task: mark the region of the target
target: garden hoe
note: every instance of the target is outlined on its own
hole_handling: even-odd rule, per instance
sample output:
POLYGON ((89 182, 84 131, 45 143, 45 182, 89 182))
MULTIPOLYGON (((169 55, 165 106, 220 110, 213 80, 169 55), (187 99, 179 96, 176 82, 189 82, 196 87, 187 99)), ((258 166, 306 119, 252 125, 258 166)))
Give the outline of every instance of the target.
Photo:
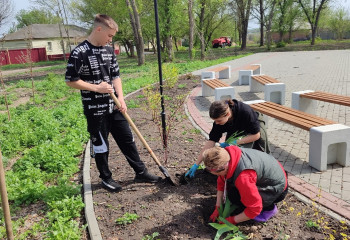
MULTIPOLYGON (((172 185, 176 186, 178 184, 174 181, 173 181, 170 175, 165 167, 163 167, 158 159, 145 140, 139 131, 136 126, 133 122, 130 117, 126 112, 124 113, 122 112, 123 115, 126 119, 130 125, 141 141, 151 155, 152 157, 159 167, 159 168, 166 178, 172 185)), ((110 93, 111 96, 118 108, 121 106, 121 105, 114 93, 110 93)))

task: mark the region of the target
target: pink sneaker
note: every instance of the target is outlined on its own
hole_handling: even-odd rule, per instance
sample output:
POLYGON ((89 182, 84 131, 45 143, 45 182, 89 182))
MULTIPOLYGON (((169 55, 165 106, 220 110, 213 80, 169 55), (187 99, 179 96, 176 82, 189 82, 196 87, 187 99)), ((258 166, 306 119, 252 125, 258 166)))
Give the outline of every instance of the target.
POLYGON ((276 204, 273 209, 269 211, 262 211, 259 215, 254 218, 255 221, 260 222, 265 222, 278 213, 278 210, 276 204))

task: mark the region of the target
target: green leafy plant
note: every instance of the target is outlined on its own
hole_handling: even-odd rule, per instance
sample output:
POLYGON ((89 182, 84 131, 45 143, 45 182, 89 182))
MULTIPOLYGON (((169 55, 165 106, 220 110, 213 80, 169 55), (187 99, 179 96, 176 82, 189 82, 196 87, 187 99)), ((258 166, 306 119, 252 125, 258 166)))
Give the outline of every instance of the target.
POLYGON ((116 219, 115 222, 119 225, 124 225, 129 224, 138 219, 140 217, 136 214, 128 213, 129 212, 125 213, 122 217, 116 219))
POLYGON ((244 137, 245 136, 239 136, 244 132, 242 131, 238 132, 236 132, 231 135, 225 142, 226 143, 229 145, 238 145, 236 144, 235 144, 238 140, 244 137))
POLYGON ((215 223, 209 223, 210 225, 216 229, 217 229, 217 232, 215 236, 214 240, 219 240, 221 236, 225 233, 230 233, 227 235, 230 235, 231 238, 227 238, 228 236, 223 239, 248 239, 240 232, 238 227, 229 222, 224 218, 220 216, 219 219, 219 220, 223 222, 223 224, 215 223), (241 238, 236 238, 236 237, 240 237, 241 238), (239 236, 240 235, 242 236, 239 236))
POLYGON ((198 129, 194 128, 190 130, 190 132, 195 134, 199 134, 202 132, 198 129))
POLYGON ((159 233, 157 232, 155 232, 150 235, 146 235, 141 239, 144 240, 158 240, 160 239, 155 238, 159 236, 159 233))
POLYGON ((225 218, 229 217, 237 207, 237 206, 231 203, 229 199, 230 198, 226 198, 225 204, 221 204, 218 210, 219 212, 219 216, 225 218))
POLYGON ((178 87, 179 88, 181 89, 186 87, 186 84, 179 84, 178 87))
POLYGON ((228 198, 226 198, 226 200, 225 204, 221 204, 218 210, 219 211, 219 215, 218 220, 223 223, 222 224, 218 223, 209 223, 209 225, 218 230, 215 236, 214 240, 219 240, 221 236, 225 233, 227 233, 227 236, 223 239, 230 239, 239 240, 248 239, 243 233, 239 231, 239 228, 226 220, 226 218, 230 216, 237 207, 236 205, 232 204, 228 198))
POLYGON ((139 108, 140 106, 140 105, 139 101, 135 100, 131 100, 127 101, 127 107, 131 109, 132 108, 139 108))
POLYGON ((320 229, 320 225, 314 221, 310 220, 309 220, 306 222, 306 226, 309 228, 313 228, 320 229))

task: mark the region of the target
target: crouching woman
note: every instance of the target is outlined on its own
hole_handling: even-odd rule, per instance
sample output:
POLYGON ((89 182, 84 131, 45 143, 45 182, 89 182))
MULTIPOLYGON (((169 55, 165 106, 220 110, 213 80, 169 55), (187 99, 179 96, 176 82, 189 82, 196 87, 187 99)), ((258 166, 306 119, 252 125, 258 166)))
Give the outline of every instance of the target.
POLYGON ((218 208, 228 196, 229 201, 238 207, 233 213, 233 215, 225 219, 234 224, 253 219, 259 222, 265 222, 278 212, 276 204, 284 199, 288 191, 287 175, 282 166, 275 158, 270 155, 263 152, 252 149, 246 149, 235 146, 229 146, 225 148, 215 147, 208 149, 203 152, 203 160, 206 167, 211 173, 218 176, 217 183, 217 198, 215 210, 210 217, 211 221, 215 222, 219 215, 218 208))

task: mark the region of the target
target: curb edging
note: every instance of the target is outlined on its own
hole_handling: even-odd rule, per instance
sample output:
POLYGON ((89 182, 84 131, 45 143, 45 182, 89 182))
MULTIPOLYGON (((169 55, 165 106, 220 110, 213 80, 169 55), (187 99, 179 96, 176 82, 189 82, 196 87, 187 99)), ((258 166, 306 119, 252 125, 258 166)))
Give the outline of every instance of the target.
POLYGON ((91 240, 102 240, 102 237, 99 229, 94 210, 93 203, 91 184, 90 169, 90 164, 91 160, 90 153, 90 143, 91 145, 90 139, 86 145, 84 158, 83 177, 84 196, 85 210, 85 216, 88 227, 89 233, 91 240))

